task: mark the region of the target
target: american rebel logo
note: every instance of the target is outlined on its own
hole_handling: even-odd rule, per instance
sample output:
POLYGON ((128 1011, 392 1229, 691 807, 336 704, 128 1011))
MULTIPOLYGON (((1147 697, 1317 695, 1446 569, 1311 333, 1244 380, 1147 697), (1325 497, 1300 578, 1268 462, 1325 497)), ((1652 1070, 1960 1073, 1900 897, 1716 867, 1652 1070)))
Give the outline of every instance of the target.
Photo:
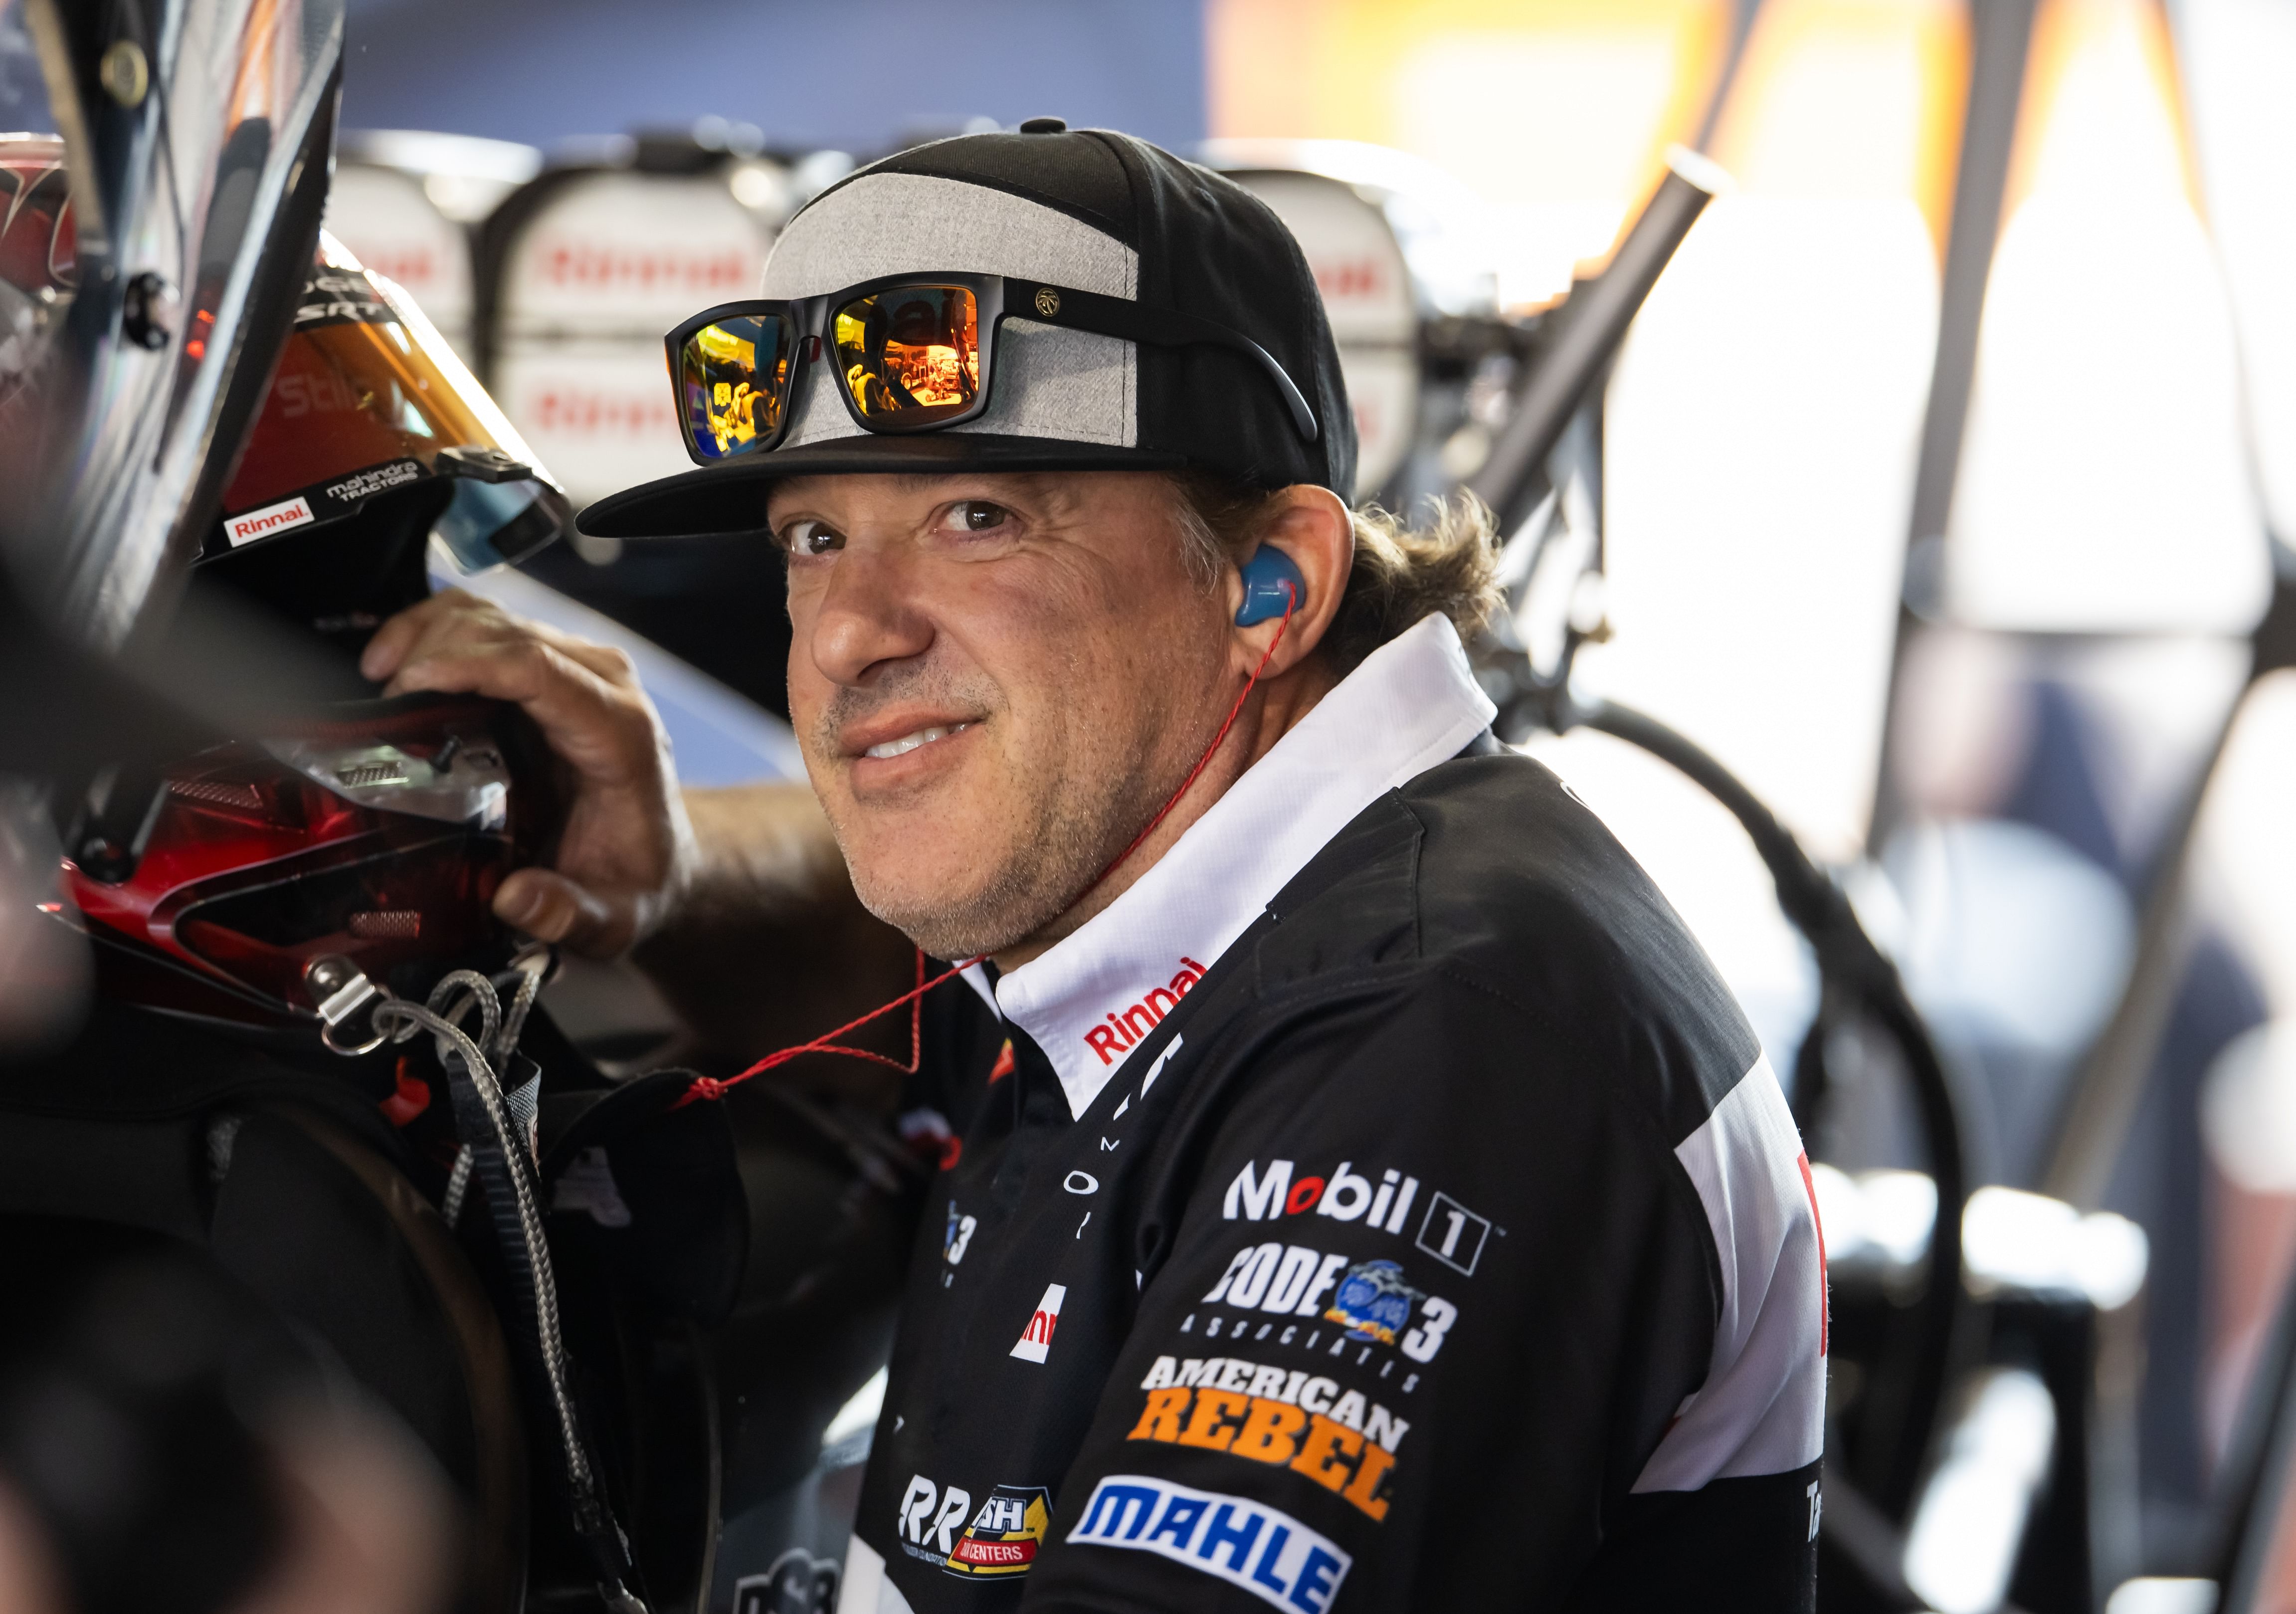
MULTIPOLYGON (((1227 1186, 1223 1200, 1224 1219, 1272 1220, 1309 1213, 1399 1235, 1405 1233, 1421 1186, 1419 1179, 1386 1168, 1376 1184, 1345 1159, 1326 1176, 1298 1173, 1293 1160, 1275 1159, 1267 1163, 1247 1162, 1227 1186)), ((1472 1276, 1494 1227, 1490 1220, 1469 1210, 1446 1192, 1434 1193, 1419 1220, 1414 1246, 1464 1274, 1472 1276)))
POLYGON ((1081 1034, 1087 1045, 1097 1053, 1103 1067, 1113 1065, 1146 1036, 1207 972, 1207 967, 1184 955, 1180 960, 1181 969, 1167 984, 1151 988, 1138 1002, 1104 1015, 1105 1023, 1089 1027, 1081 1034))
POLYGON ((1127 1438, 1218 1451, 1267 1465, 1286 1467, 1342 1497, 1374 1520, 1383 1520, 1390 1504, 1382 1493, 1410 1422, 1327 1377, 1235 1359, 1185 1360, 1160 1356, 1141 1384, 1147 1396, 1139 1419, 1127 1438))

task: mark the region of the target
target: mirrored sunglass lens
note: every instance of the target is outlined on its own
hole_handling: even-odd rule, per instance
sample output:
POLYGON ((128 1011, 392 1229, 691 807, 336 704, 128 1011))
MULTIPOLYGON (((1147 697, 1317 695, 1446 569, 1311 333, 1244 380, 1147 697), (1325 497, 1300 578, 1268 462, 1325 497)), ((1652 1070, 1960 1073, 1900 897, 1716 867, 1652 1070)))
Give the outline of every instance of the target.
POLYGON ((978 307, 972 291, 957 287, 910 286, 893 289, 843 305, 838 310, 832 328, 838 365, 850 396, 865 419, 924 425, 959 415, 974 405, 980 385, 978 307))
POLYGON ((789 321, 781 315, 741 315, 704 326, 687 338, 682 348, 678 383, 687 435, 698 452, 709 458, 726 458, 773 439, 780 426, 791 348, 789 321))

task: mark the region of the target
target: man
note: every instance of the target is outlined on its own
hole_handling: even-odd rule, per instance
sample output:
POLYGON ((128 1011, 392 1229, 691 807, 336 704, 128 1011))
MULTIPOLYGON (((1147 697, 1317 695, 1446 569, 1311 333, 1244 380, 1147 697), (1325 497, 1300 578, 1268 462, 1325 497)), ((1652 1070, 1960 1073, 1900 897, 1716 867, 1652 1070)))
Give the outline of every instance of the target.
MULTIPOLYGON (((945 1130, 848 1566, 846 1610, 1810 1607, 1825 1331, 1822 1250, 1793 1124, 1750 1029, 1688 934, 1633 861, 1548 772, 1498 746, 1459 642, 1488 606, 1488 535, 1459 513, 1417 535, 1346 509, 1354 449, 1335 352, 1305 262, 1274 216, 1238 188, 1133 139, 1040 123, 917 148, 859 173, 800 212, 775 247, 759 312, 795 353, 782 420, 751 454, 606 500, 584 522, 611 534, 768 528, 789 554, 791 718, 858 900, 964 977, 928 992, 904 1126, 945 1130), (964 280, 1010 315, 980 325, 984 409, 942 430, 908 430, 848 400, 832 315, 892 276, 964 280), (1244 610, 1243 574, 1277 575, 1283 612, 1244 610)), ((498 911, 536 934, 607 953, 747 888, 773 901, 781 864, 697 856, 644 701, 616 659, 448 595, 386 626, 366 666, 394 690, 476 689, 526 702, 584 782, 559 865, 505 881, 498 911)))

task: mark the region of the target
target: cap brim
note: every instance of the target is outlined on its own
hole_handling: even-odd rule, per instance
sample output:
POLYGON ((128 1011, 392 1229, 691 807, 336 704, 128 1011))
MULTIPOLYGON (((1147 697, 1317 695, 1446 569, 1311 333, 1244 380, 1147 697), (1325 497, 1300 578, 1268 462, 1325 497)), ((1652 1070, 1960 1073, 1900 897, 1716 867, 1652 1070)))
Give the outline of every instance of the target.
POLYGON ((578 516, 577 526, 586 536, 627 539, 762 532, 766 528, 766 487, 775 480, 794 476, 873 473, 921 475, 1067 470, 1176 471, 1186 463, 1182 455, 1124 447, 1034 438, 939 431, 911 436, 867 435, 756 454, 627 488, 589 505, 578 516))

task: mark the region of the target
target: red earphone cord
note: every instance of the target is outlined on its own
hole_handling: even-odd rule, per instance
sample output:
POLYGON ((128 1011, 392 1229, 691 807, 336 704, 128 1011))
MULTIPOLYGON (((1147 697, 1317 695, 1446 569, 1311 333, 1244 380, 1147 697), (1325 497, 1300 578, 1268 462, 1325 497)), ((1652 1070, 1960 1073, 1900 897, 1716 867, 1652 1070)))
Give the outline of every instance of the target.
MULTIPOLYGON (((718 1100, 733 1086, 806 1054, 819 1053, 847 1056, 875 1062, 909 1075, 918 1070, 922 1050, 922 999, 931 990, 981 960, 986 954, 962 962, 930 979, 925 979, 925 954, 919 948, 915 963, 917 985, 910 991, 807 1043, 776 1051, 735 1075, 724 1078, 697 1077, 674 1108, 696 1102, 718 1100), (906 1004, 911 1010, 911 1054, 906 1063, 869 1050, 841 1045, 837 1039, 906 1004)), ((1120 866, 1155 831, 1191 788, 1219 749, 1285 635, 1296 604, 1296 593, 1279 622, 1278 629, 1215 735, 1182 782, 1128 846, 1084 889, 1088 892, 1120 866)))

